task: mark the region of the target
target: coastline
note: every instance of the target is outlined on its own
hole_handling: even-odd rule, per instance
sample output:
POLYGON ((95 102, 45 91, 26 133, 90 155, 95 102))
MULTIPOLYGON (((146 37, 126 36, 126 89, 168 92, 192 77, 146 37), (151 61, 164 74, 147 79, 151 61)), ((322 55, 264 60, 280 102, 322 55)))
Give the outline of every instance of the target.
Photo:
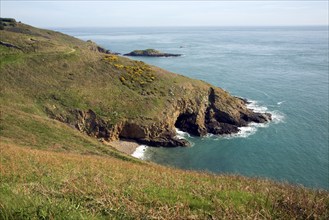
POLYGON ((128 140, 117 140, 109 142, 109 145, 113 147, 117 150, 123 153, 130 155, 132 155, 140 145, 136 142, 128 140))
POLYGON ((147 146, 145 145, 141 145, 134 141, 128 140, 117 140, 115 141, 109 142, 108 145, 112 146, 112 147, 121 152, 129 155, 136 158, 143 159, 144 157, 144 153, 147 148, 147 146))

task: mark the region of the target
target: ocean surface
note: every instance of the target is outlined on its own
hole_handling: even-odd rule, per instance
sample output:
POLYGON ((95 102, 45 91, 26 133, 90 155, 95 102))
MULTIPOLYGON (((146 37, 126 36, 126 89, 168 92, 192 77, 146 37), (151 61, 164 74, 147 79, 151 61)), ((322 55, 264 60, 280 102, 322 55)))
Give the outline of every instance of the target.
POLYGON ((164 148, 142 147, 134 155, 158 163, 185 169, 200 170, 223 174, 237 174, 254 177, 264 177, 294 184, 301 184, 307 187, 329 189, 328 122, 328 27, 313 27, 237 27, 127 28, 69 28, 57 30, 84 40, 91 40, 106 48, 119 53, 127 53, 136 49, 154 48, 164 52, 184 54, 180 57, 168 58, 134 58, 192 78, 201 79, 226 90, 234 95, 246 98, 251 101, 250 107, 258 111, 272 113, 274 119, 271 123, 260 126, 253 125, 242 129, 237 135, 223 136, 192 137, 185 133, 178 133, 193 143, 193 147, 164 148))

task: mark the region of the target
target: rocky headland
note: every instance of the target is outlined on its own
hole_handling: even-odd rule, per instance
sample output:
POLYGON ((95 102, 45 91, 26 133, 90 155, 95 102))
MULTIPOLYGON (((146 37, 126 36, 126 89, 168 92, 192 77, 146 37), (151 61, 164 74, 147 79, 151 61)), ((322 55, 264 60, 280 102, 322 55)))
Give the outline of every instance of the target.
POLYGON ((256 113, 246 107, 246 101, 233 96, 219 88, 209 86, 208 90, 200 91, 185 91, 195 93, 195 97, 179 97, 175 99, 167 106, 165 111, 161 112, 157 117, 146 119, 141 116, 133 119, 125 119, 115 124, 108 122, 98 115, 91 109, 85 111, 77 109, 71 110, 66 116, 55 114, 51 111, 47 111, 51 117, 68 124, 89 135, 105 141, 112 141, 122 139, 134 140, 139 143, 154 146, 174 147, 179 146, 188 146, 189 144, 186 140, 178 138, 176 132, 176 128, 195 136, 204 136, 208 133, 218 135, 238 133, 239 127, 246 126, 251 122, 260 123, 265 123, 271 121, 271 114, 267 113, 256 113))
POLYGON ((144 50, 135 50, 129 53, 123 55, 126 56, 137 56, 154 57, 177 57, 182 55, 180 54, 164 53, 154 49, 148 49, 144 50))

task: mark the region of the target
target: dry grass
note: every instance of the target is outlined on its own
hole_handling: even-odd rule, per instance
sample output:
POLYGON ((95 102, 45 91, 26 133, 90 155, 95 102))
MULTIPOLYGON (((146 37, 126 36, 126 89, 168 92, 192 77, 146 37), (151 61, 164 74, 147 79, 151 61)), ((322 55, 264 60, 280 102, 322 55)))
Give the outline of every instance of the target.
POLYGON ((2 144, 0 148, 1 152, 0 174, 1 179, 0 186, 1 197, 0 201, 1 213, 0 218, 5 219, 41 218, 41 214, 45 217, 51 219, 74 218, 80 218, 143 219, 265 219, 327 219, 329 215, 329 192, 314 191, 304 188, 275 183, 265 180, 245 178, 238 176, 218 176, 204 173, 179 170, 160 166, 153 164, 136 164, 109 157, 45 151, 18 147, 13 145, 2 144))

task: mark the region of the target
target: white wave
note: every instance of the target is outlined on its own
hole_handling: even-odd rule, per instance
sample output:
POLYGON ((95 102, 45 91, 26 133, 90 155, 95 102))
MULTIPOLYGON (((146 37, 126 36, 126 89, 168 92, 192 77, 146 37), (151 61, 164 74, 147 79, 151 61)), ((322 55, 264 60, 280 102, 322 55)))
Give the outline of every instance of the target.
MULTIPOLYGON (((247 108, 251 109, 255 112, 260 113, 270 113, 272 116, 272 122, 276 124, 282 122, 284 122, 285 117, 284 114, 276 110, 272 111, 268 110, 269 109, 265 106, 263 106, 259 105, 257 101, 252 100, 248 100, 247 108)), ((277 103, 279 105, 285 102, 286 101, 282 101, 277 103)), ((267 123, 263 124, 258 124, 261 125, 266 125, 267 123)))
MULTIPOLYGON (((265 106, 263 106, 259 105, 257 101, 252 100, 248 100, 247 108, 251 109, 252 110, 257 113, 270 113, 272 116, 272 120, 271 122, 263 123, 255 123, 253 122, 248 124, 248 126, 244 127, 239 127, 239 132, 235 133, 236 134, 222 135, 221 137, 226 139, 237 138, 246 138, 256 133, 258 129, 259 128, 263 128, 268 127, 271 123, 275 123, 275 124, 279 123, 284 122, 284 114, 276 110, 272 111, 271 111, 265 106)), ((280 102, 283 103, 284 101, 280 102)))
POLYGON ((256 126, 250 126, 246 127, 241 127, 239 128, 239 132, 235 134, 233 134, 230 136, 236 137, 245 138, 256 133, 257 129, 256 126))
POLYGON ((215 136, 213 135, 215 134, 207 133, 205 137, 208 138, 215 136))
POLYGON ((182 139, 187 140, 187 138, 189 138, 188 143, 189 141, 189 146, 192 147, 196 144, 190 140, 194 138, 188 133, 183 131, 182 131, 177 128, 175 128, 176 132, 176 136, 175 137, 179 139, 182 139))
POLYGON ((136 150, 130 155, 136 158, 143 159, 145 159, 145 152, 148 147, 149 146, 143 145, 141 145, 137 147, 136 150))
MULTIPOLYGON (((246 138, 256 133, 259 127, 260 128, 264 128, 268 127, 271 123, 275 123, 275 124, 279 123, 284 122, 285 117, 284 114, 276 110, 272 111, 270 110, 265 106, 260 105, 257 101, 253 100, 247 100, 247 108, 252 110, 257 113, 270 113, 272 116, 272 120, 271 122, 263 123, 257 123, 253 122, 244 127, 239 127, 239 131, 237 133, 225 135, 221 135, 219 136, 208 133, 204 138, 214 138, 215 140, 225 138, 223 139, 242 138, 246 138)), ((186 139, 186 137, 192 137, 186 132, 184 132, 176 128, 177 138, 186 139)), ((285 102, 286 101, 282 101, 281 103, 285 102)))
POLYGON ((246 138, 256 133, 258 128, 261 127, 266 127, 269 125, 266 123, 261 123, 263 124, 255 123, 249 123, 248 126, 243 127, 239 127, 239 131, 237 133, 225 135, 221 136, 225 139, 240 138, 246 138))
POLYGON ((186 137, 191 137, 189 133, 182 131, 177 128, 175 128, 176 130, 176 137, 180 139, 186 139, 186 137))
POLYGON ((280 123, 284 123, 285 118, 284 114, 278 111, 271 111, 269 112, 272 116, 272 122, 276 124, 280 123))
POLYGON ((266 106, 262 106, 258 105, 258 102, 253 100, 248 100, 248 103, 246 105, 248 109, 252 109, 254 112, 259 113, 264 113, 268 111, 268 108, 266 106))

